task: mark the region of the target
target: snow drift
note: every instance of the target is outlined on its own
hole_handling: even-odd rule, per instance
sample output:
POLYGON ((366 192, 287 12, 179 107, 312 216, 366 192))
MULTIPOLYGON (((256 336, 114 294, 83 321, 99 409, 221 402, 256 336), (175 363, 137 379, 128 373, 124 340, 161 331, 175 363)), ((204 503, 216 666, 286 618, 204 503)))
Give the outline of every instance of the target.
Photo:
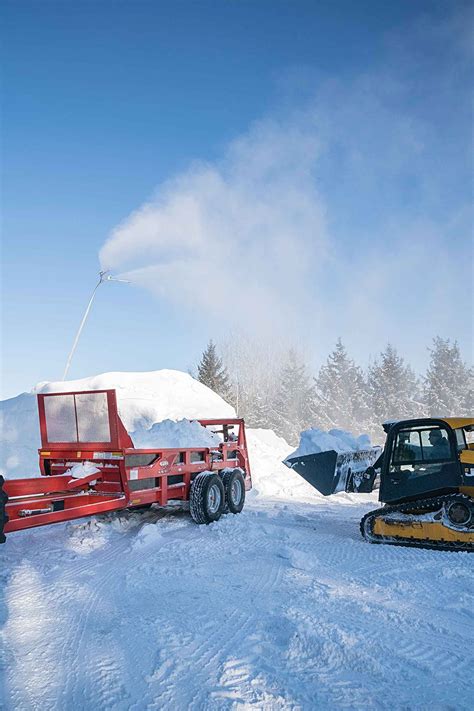
POLYGON ((135 431, 130 433, 134 446, 139 449, 154 448, 192 447, 194 446, 211 447, 217 445, 222 441, 220 437, 196 421, 191 421, 187 419, 183 419, 177 422, 167 419, 161 422, 156 423, 149 429, 143 427, 135 431))
POLYGON ((247 439, 254 491, 258 494, 269 497, 284 498, 296 498, 307 499, 322 498, 320 494, 306 482, 295 472, 284 465, 283 460, 290 455, 292 447, 281 437, 275 434, 272 430, 264 429, 247 429, 247 439))

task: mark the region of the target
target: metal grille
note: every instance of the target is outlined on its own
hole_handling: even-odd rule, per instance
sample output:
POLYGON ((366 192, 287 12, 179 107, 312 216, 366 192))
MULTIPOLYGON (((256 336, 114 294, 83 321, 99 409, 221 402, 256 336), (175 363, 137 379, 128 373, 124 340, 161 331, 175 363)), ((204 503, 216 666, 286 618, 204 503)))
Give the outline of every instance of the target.
POLYGON ((53 442, 77 442, 77 434, 74 395, 60 395, 56 396, 52 395, 44 398, 45 415, 46 421, 48 441, 53 442))
POLYGON ((89 393, 75 395, 77 418, 78 442, 110 442, 111 437, 110 432, 108 406, 106 393, 89 393))
POLYGON ((92 393, 63 395, 65 394, 49 395, 44 398, 44 402, 47 436, 47 440, 52 443, 59 442, 77 443, 98 442, 110 442, 111 440, 107 394, 102 392, 92 393))

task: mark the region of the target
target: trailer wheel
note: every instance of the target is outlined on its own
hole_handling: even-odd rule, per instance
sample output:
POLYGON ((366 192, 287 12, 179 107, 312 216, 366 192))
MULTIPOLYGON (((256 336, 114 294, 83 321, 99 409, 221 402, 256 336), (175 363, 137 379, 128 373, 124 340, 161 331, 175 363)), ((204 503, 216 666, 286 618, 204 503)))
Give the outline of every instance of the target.
POLYGON ((0 544, 5 542, 4 525, 9 521, 8 517, 6 513, 6 504, 8 500, 7 494, 4 492, 3 487, 4 479, 2 475, 0 475, 0 544))
POLYGON ((190 512, 194 521, 199 524, 208 524, 219 519, 223 513, 225 501, 225 497, 224 486, 221 479, 217 474, 210 472, 201 472, 195 478, 191 485, 190 496, 190 512))
POLYGON ((226 507, 231 513, 236 514, 242 511, 245 501, 245 481, 241 469, 237 468, 235 469, 226 471, 222 477, 225 493, 226 507))

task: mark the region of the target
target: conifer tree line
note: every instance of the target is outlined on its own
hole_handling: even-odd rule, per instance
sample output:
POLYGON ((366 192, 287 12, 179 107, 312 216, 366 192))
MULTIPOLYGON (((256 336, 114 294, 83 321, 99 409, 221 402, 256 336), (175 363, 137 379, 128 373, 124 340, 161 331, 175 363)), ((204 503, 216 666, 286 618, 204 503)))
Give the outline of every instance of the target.
POLYGON ((210 341, 198 366, 197 378, 234 406, 239 417, 244 417, 248 426, 272 429, 290 444, 298 445, 300 431, 313 426, 325 430, 336 428, 370 435, 374 443, 382 443, 385 437, 381 425, 385 421, 415 417, 456 416, 474 416, 474 368, 464 361, 457 341, 435 337, 430 348, 430 360, 425 374, 417 375, 392 344, 388 344, 378 357, 365 370, 356 364, 340 339, 317 373, 312 374, 302 354, 291 348, 276 356, 271 349, 256 348, 251 344, 224 344, 220 355, 215 343, 210 341))

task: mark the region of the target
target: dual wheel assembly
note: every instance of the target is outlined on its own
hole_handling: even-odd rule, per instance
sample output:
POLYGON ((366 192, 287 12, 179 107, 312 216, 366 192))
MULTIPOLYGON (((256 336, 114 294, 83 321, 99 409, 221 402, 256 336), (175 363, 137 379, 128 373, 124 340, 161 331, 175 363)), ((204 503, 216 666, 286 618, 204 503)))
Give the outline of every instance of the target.
POLYGON ((245 499, 245 481, 241 468, 236 468, 217 473, 208 471, 199 473, 192 482, 190 496, 190 512, 194 521, 199 524, 208 524, 218 520, 224 514, 229 512, 235 514, 240 513, 244 505, 245 499))

